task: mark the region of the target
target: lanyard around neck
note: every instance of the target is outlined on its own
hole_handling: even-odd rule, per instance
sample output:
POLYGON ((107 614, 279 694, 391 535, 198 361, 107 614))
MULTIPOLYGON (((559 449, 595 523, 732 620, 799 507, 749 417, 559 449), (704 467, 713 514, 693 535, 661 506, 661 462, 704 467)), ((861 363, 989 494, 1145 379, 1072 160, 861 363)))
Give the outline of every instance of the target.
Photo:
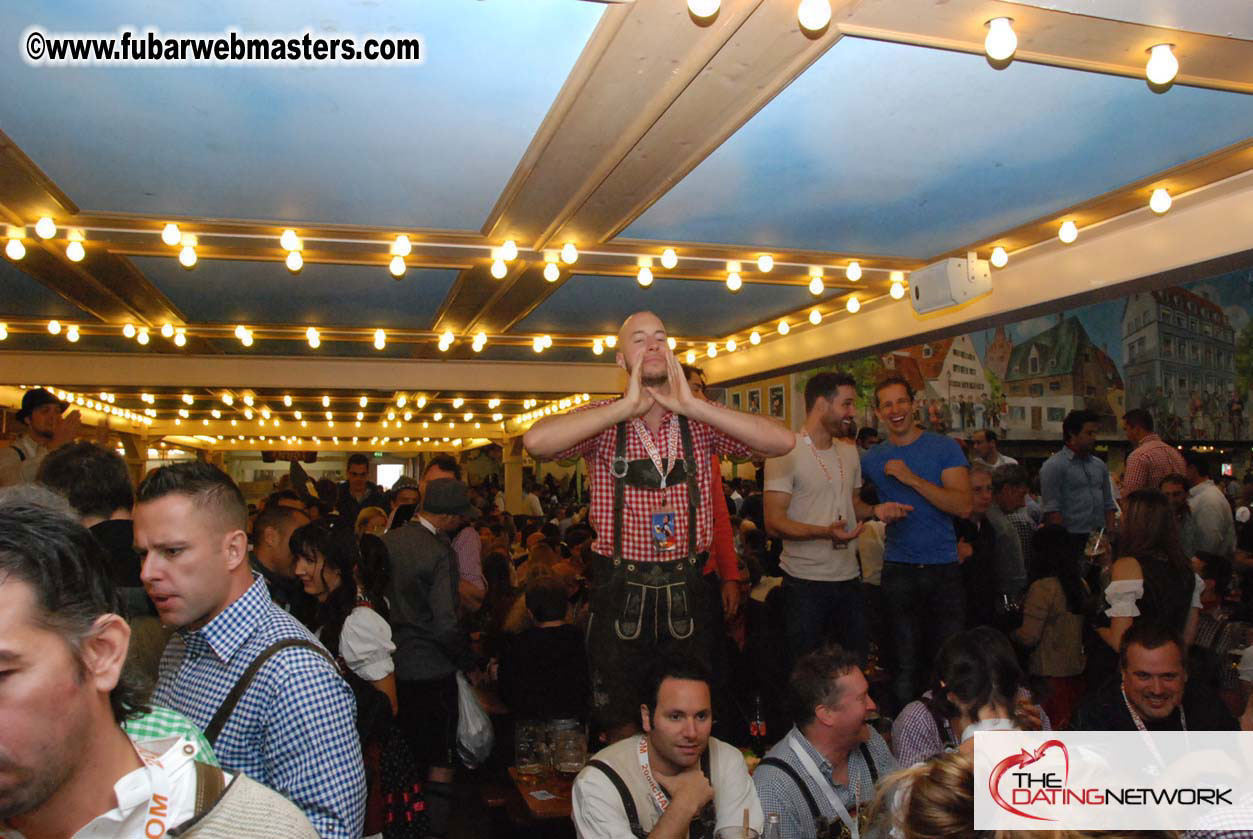
MULTIPOLYGON (((804 768, 823 792, 837 815, 849 831, 852 839, 859 839, 859 827, 856 819, 852 817, 833 787, 833 781, 822 774, 815 762, 798 740, 798 734, 794 731, 789 737, 789 745, 804 768)), ((849 787, 853 797, 855 810, 857 806, 857 794, 850 753, 849 778, 849 787)))
MULTIPOLYGON (((1125 688, 1120 687, 1120 691, 1126 707, 1136 728, 1141 733, 1146 744, 1159 764, 1165 767, 1165 763, 1150 735, 1142 719, 1130 702, 1125 692, 1125 688)), ((1181 702, 1178 708, 1180 716, 1181 729, 1186 735, 1187 729, 1185 712, 1181 702)))
POLYGON ((672 416, 667 439, 667 451, 664 458, 654 442, 650 431, 645 424, 637 417, 632 419, 631 426, 638 436, 650 459, 657 469, 660 477, 660 488, 665 490, 669 471, 673 468, 678 456, 678 441, 679 433, 677 417, 672 416))
MULTIPOLYGON (((812 455, 822 471, 828 482, 834 490, 834 482, 831 474, 826 464, 821 457, 808 432, 802 432, 802 438, 805 440, 812 455)), ((843 462, 836 448, 836 442, 832 438, 831 445, 831 450, 835 457, 839 469, 840 475, 841 489, 845 484, 845 471, 843 462)))
POLYGON ((651 770, 648 754, 648 745, 647 736, 641 734, 638 749, 638 760, 643 775, 649 786, 651 795, 660 812, 664 814, 669 806, 669 799, 656 781, 651 770))

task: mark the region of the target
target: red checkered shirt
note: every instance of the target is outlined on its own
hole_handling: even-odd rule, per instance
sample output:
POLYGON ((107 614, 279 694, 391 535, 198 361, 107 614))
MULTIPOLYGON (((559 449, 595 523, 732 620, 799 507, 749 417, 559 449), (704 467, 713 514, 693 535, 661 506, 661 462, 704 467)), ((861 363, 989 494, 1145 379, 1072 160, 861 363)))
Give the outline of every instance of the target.
POLYGON ((1182 455, 1177 449, 1164 442, 1155 434, 1149 434, 1144 437, 1139 445, 1128 455, 1122 480, 1121 493, 1124 498, 1133 491, 1145 488, 1157 489, 1161 480, 1168 475, 1174 473, 1183 474, 1185 470, 1185 463, 1182 455))
MULTIPOLYGON (((685 556, 688 542, 688 510, 687 485, 685 481, 659 491, 625 486, 621 555, 624 559, 634 562, 668 561, 685 556), (657 551, 650 535, 650 514, 664 505, 676 512, 677 549, 663 553, 657 551)), ((557 460, 583 456, 588 464, 591 495, 589 515, 591 525, 597 535, 591 550, 603 556, 613 556, 614 484, 611 468, 616 449, 616 429, 616 425, 556 455, 557 460)), ((708 551, 713 535, 713 514, 710 500, 714 495, 712 456, 748 457, 751 451, 746 445, 705 423, 689 420, 701 502, 696 508, 696 552, 708 551)), ((626 455, 627 461, 649 459, 648 451, 628 422, 626 455)), ((675 414, 666 412, 652 440, 660 453, 666 458, 670 424, 676 421, 675 414)), ((603 400, 578 408, 584 411, 608 404, 615 400, 603 400)), ((720 488, 715 498, 723 504, 720 488)), ((681 437, 678 455, 682 457, 681 437)))

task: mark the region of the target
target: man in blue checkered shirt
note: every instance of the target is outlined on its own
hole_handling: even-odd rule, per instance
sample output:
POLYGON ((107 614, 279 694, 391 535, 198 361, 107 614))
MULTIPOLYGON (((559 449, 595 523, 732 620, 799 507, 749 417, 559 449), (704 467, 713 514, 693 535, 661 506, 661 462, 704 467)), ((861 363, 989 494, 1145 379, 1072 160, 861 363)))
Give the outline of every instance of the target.
MULTIPOLYGON (((163 654, 153 703, 179 711, 203 730, 250 663, 272 643, 286 639, 314 640, 303 626, 271 601, 264 581, 249 568, 244 498, 229 477, 208 463, 188 462, 160 468, 139 486, 134 514, 135 545, 143 563, 141 579, 164 624, 178 628, 163 654)), ((329 660, 316 650, 291 646, 274 654, 258 672, 212 745, 224 770, 243 773, 285 795, 304 811, 323 839, 355 839, 361 835, 365 800, 365 783, 352 691, 329 660)))

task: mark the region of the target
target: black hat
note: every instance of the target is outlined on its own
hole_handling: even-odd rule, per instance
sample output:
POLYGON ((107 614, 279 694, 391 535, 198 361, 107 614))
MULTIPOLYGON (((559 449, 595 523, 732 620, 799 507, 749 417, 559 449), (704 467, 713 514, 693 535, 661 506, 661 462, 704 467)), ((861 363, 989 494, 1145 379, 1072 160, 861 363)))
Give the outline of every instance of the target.
POLYGON ((36 409, 47 404, 57 404, 62 412, 68 407, 68 403, 59 399, 51 392, 42 388, 35 389, 27 390, 23 396, 21 408, 17 414, 17 421, 22 422, 36 409))
POLYGON ((423 511, 435 514, 459 515, 469 517, 477 517, 479 511, 470 503, 467 484, 453 478, 440 478, 427 482, 421 507, 423 511))

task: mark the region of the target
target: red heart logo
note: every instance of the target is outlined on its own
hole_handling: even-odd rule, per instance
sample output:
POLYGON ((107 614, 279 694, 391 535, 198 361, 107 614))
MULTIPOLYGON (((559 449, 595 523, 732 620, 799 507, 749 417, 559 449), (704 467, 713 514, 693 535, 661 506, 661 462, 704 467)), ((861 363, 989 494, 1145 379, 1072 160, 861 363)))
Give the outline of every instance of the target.
POLYGON ((1045 741, 1032 753, 1023 748, 1020 753, 1005 758, 994 767, 989 779, 989 790, 995 802, 1008 812, 1028 819, 1050 821, 1056 820, 1023 812, 1004 800, 999 791, 999 783, 1004 774, 1013 768, 1026 766, 1038 761, 1048 749, 1055 747, 1061 750, 1064 758, 1065 770, 1063 786, 1068 783, 1069 765, 1068 750, 1062 741, 1054 739, 1045 741))

